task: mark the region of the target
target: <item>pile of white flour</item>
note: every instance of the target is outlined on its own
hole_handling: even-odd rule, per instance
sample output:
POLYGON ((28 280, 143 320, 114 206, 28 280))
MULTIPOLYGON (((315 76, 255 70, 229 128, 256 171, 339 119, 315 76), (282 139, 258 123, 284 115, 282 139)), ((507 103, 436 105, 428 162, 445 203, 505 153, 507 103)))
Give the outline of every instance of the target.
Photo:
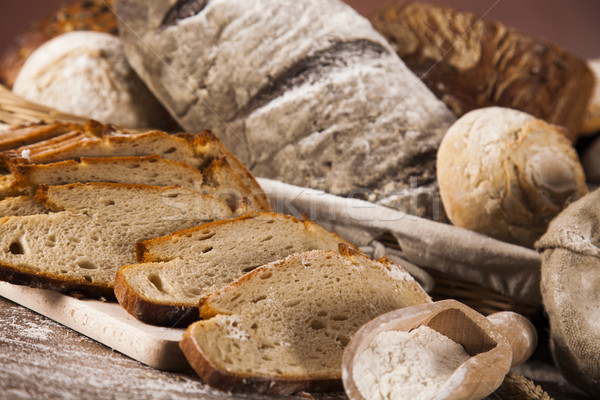
POLYGON ((367 349, 356 358, 353 373, 355 383, 362 396, 369 400, 429 400, 434 398, 436 394, 460 365, 470 358, 462 346, 427 326, 422 326, 410 332, 398 331, 388 331, 378 334, 372 341, 367 349))

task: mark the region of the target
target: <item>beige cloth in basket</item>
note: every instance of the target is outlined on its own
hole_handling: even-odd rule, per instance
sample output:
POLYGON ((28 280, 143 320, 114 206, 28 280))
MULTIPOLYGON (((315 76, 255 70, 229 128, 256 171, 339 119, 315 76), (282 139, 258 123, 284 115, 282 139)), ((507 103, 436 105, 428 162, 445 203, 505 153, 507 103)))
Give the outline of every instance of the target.
POLYGON ((537 305, 541 303, 540 283, 540 256, 533 250, 506 243, 463 229, 446 224, 424 219, 369 202, 336 196, 317 190, 295 186, 272 180, 260 178, 259 182, 269 197, 274 210, 300 217, 304 216, 331 230, 370 253, 374 257, 387 256, 405 267, 429 290, 432 280, 411 265, 432 269, 497 292, 527 304, 537 305), (388 232, 397 240, 399 249, 385 246, 377 240, 388 232))

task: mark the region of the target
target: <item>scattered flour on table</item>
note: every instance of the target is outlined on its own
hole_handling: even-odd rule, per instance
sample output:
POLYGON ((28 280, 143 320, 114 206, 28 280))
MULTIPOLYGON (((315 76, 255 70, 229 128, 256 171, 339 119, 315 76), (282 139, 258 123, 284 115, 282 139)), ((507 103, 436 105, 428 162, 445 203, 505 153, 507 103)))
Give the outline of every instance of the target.
POLYGON ((434 398, 436 393, 440 390, 459 366, 470 358, 462 346, 427 326, 422 326, 409 332, 397 331, 388 331, 380 333, 373 339, 368 348, 356 358, 353 373, 354 380, 358 389, 363 397, 370 400, 400 400, 404 399, 417 400, 429 400, 434 398))

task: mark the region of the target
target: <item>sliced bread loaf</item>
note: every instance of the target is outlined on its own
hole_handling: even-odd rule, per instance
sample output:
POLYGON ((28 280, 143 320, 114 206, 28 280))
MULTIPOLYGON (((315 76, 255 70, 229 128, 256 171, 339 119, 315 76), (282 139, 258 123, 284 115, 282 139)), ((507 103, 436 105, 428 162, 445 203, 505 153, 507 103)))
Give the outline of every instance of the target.
POLYGON ((385 258, 373 262, 367 256, 340 245, 340 252, 316 250, 292 255, 283 260, 259 267, 236 281, 202 300, 200 314, 207 320, 194 323, 188 328, 180 345, 190 364, 205 382, 217 388, 236 391, 253 391, 273 393, 290 393, 302 390, 328 390, 341 388, 341 359, 343 351, 351 336, 364 324, 380 314, 403 307, 430 302, 430 298, 408 273, 385 258))
POLYGON ((162 188, 149 186, 102 183, 75 184, 39 188, 36 198, 55 213, 17 217, 7 217, 0 220, 0 280, 37 287, 49 288, 63 292, 82 293, 93 296, 113 297, 113 284, 116 272, 121 266, 135 261, 134 245, 139 241, 161 236, 177 230, 188 228, 213 220, 229 218, 232 212, 225 204, 216 198, 183 188, 173 187, 162 188))
POLYGON ((165 326, 186 325, 198 319, 197 305, 200 298, 232 282, 258 266, 281 259, 296 252, 316 249, 337 250, 339 242, 351 247, 355 247, 340 237, 309 221, 301 221, 284 214, 264 213, 211 223, 172 234, 168 236, 139 243, 136 247, 138 261, 143 263, 126 266, 120 269, 115 280, 115 295, 123 307, 131 314, 143 322, 165 326))
MULTIPOLYGON (((11 182, 4 192, 11 195, 20 194, 34 195, 40 185, 60 185, 73 183, 106 182, 160 186, 179 186, 195 190, 204 194, 211 194, 227 203, 233 211, 254 212, 263 211, 263 207, 255 201, 251 201, 253 195, 233 170, 224 157, 217 158, 202 170, 207 177, 206 182, 201 171, 183 162, 165 159, 157 155, 138 157, 108 157, 90 158, 82 157, 79 162, 75 160, 68 160, 47 164, 34 164, 16 163, 11 166, 12 174, 11 182)), ((0 185, 0 197, 2 192, 0 185)))
POLYGON ((235 173, 252 197, 251 199, 264 211, 271 211, 268 199, 255 179, 236 157, 229 152, 215 135, 208 131, 204 131, 197 134, 183 133, 172 135, 159 131, 136 132, 120 130, 112 126, 95 123, 77 130, 46 140, 0 153, 3 163, 13 169, 15 164, 24 163, 44 164, 85 157, 117 157, 158 155, 166 159, 183 162, 197 168, 201 171, 217 159, 225 158, 231 170, 235 173))

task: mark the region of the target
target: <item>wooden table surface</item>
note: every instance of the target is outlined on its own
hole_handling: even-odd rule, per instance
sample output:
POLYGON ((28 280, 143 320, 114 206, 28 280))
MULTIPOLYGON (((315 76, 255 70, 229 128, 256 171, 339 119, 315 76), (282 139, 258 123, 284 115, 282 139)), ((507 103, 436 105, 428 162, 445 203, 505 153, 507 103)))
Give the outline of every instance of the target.
MULTIPOLYGON (((0 297, 0 400, 33 399, 131 399, 200 399, 223 400, 246 399, 250 400, 282 398, 290 399, 311 398, 308 394, 304 396, 274 397, 234 395, 211 389, 204 384, 195 375, 164 372, 144 365, 51 320, 10 301, 0 297)), ((557 400, 583 400, 589 398, 563 383, 544 382, 536 381, 557 400)), ((537 370, 546 369, 545 375, 551 377, 557 373, 550 366, 537 367, 535 362, 519 371, 527 376, 528 371, 534 375, 537 370)), ((314 400, 346 400, 344 393, 314 395, 314 400)), ((495 394, 488 399, 503 400, 495 394)))
MULTIPOLYGON (((265 399, 265 396, 250 396, 234 395, 211 389, 204 384, 194 375, 164 372, 144 365, 49 319, 1 297, 0 298, 0 400, 25 399, 101 399, 105 400, 116 399, 208 399, 212 400, 265 399)), ((342 394, 316 395, 315 399, 338 400, 347 398, 342 394)), ((300 397, 284 397, 291 399, 300 397)))

